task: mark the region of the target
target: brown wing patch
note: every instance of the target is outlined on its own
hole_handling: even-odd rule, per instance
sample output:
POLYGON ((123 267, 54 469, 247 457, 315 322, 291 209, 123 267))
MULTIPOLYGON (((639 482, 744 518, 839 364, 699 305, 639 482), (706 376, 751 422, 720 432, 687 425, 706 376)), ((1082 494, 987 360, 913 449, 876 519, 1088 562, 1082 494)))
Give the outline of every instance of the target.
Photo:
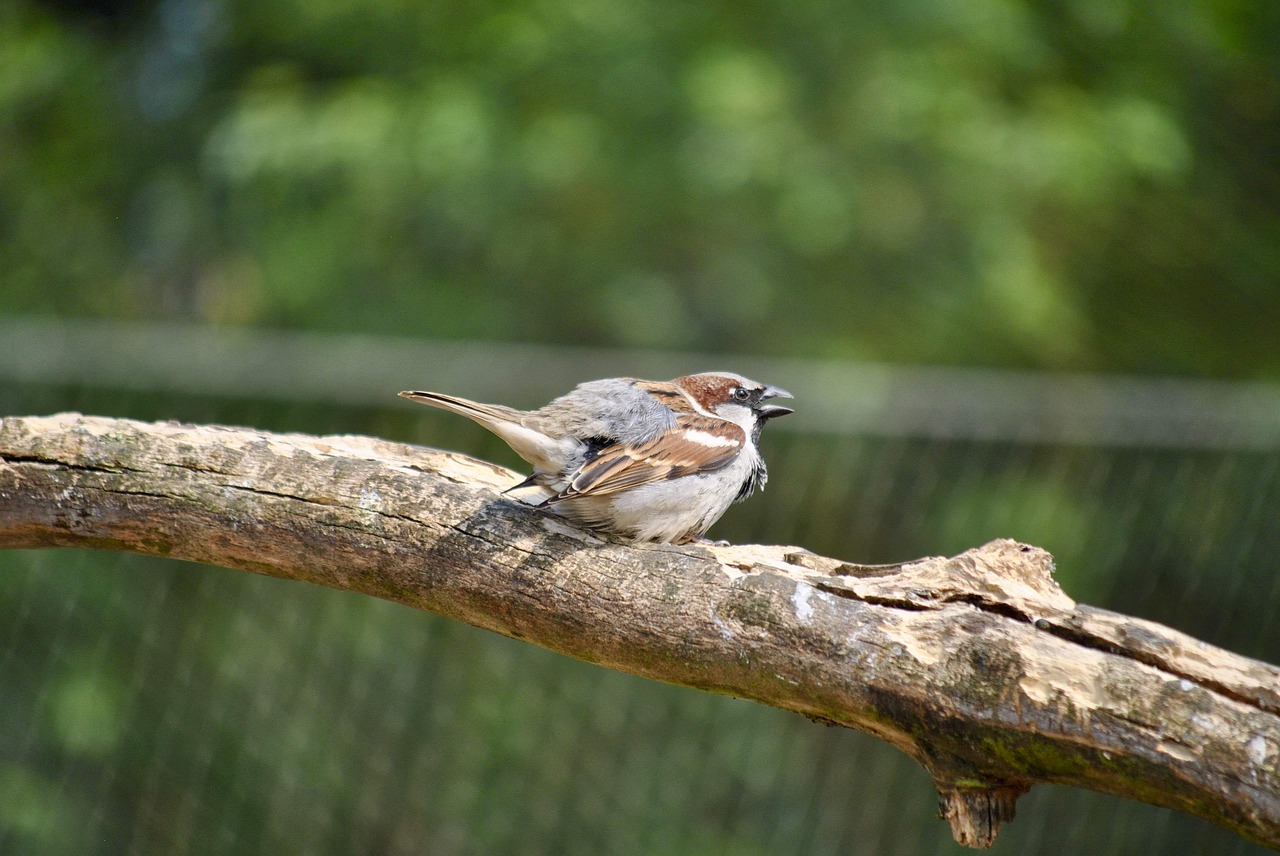
POLYGON ((675 428, 646 443, 633 447, 618 444, 606 447, 577 471, 566 488, 545 502, 551 504, 576 497, 605 495, 648 484, 721 468, 734 459, 746 441, 745 431, 729 421, 691 415, 680 415, 675 428))

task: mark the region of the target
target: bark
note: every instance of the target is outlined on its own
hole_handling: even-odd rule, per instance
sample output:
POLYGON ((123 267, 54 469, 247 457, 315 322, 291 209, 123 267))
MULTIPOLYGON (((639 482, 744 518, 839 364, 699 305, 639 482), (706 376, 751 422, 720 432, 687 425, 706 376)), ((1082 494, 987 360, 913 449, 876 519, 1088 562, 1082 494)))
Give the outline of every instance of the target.
POLYGON ((1280 850, 1280 669, 1215 648, 1164 626, 1074 603, 1054 582, 1052 557, 1037 548, 1002 539, 949 559, 929 558, 893 566, 856 565, 785 546, 623 545, 599 539, 555 517, 500 496, 518 474, 462 455, 360 437, 322 437, 67 415, 0 420, 0 548, 80 546, 167 556, 356 591, 438 613, 588 661, 666 682, 742 697, 881 736, 921 763, 933 777, 957 842, 988 847, 1023 793, 1038 781, 1075 785, 1173 808, 1214 821, 1252 840, 1280 850))

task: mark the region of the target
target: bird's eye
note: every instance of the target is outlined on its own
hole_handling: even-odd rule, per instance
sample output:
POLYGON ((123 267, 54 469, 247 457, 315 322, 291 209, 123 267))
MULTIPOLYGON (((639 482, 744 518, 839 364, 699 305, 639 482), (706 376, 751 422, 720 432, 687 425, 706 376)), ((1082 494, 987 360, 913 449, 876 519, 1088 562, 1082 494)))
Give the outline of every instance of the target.
POLYGON ((742 387, 735 387, 731 393, 732 400, 739 402, 745 402, 749 400, 751 396, 749 391, 742 387))

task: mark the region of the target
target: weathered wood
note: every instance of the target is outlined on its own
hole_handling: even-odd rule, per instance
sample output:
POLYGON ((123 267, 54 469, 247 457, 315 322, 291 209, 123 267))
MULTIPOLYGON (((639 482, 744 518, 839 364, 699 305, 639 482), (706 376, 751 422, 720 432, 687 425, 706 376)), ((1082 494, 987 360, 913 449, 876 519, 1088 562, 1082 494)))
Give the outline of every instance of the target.
POLYGON ((820 557, 795 547, 612 544, 498 494, 519 476, 465 456, 361 437, 311 437, 207 426, 156 424, 66 414, 0 421, 0 548, 74 546, 126 550, 219 565, 357 591, 442 614, 598 664, 663 681, 739 696, 878 735, 921 762, 933 777, 956 840, 973 847, 990 845, 1021 794, 1038 781, 1086 787, 1200 815, 1262 844, 1280 849, 1280 669, 1218 649, 1156 624, 1076 604, 1054 583, 1049 554, 1011 541, 997 541, 950 559, 930 558, 894 566, 863 566, 820 557))

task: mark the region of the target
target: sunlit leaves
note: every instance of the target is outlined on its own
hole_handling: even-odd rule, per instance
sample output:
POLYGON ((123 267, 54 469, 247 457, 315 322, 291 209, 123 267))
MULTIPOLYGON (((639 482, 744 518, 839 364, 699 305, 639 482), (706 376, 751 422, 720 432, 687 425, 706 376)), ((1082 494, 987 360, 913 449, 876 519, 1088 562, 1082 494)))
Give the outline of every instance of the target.
POLYGON ((1268 202, 1280 100, 1263 11, 1193 0, 1161 15, 1136 5, 1077 2, 1047 7, 1010 0, 835 7, 820 0, 747 7, 553 0, 499 7, 334 0, 212 7, 200 0, 169 0, 117 42, 34 11, 8 21, 0 94, 0 206, 10 226, 0 234, 1 290, 15 306, 265 324, 338 326, 401 333, 660 345, 696 339, 703 348, 745 349, 741 326, 771 323, 770 350, 929 362, 1257 371, 1278 359, 1262 344, 1280 309, 1258 312, 1251 295, 1280 275, 1274 247, 1280 224, 1268 202), (1209 294, 1250 347, 1226 348, 1199 334, 1209 294), (156 51, 182 58, 179 81, 154 78, 156 51), (184 92, 178 112, 151 109, 179 82, 184 92), (672 316, 646 331, 639 304, 672 316), (1168 327, 1151 336, 1154 306, 1168 327))

